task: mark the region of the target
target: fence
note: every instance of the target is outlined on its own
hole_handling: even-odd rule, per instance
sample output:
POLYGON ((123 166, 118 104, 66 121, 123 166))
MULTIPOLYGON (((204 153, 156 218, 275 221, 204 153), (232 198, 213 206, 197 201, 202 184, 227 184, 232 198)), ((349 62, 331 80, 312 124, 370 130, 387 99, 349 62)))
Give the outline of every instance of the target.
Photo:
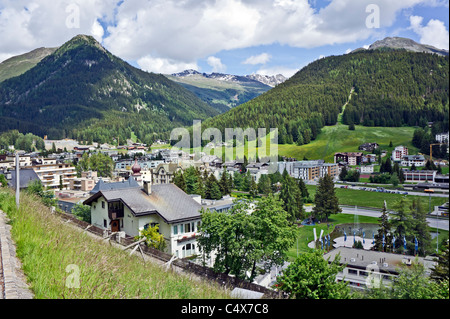
MULTIPOLYGON (((270 299, 283 299, 287 297, 285 293, 275 291, 266 287, 250 282, 222 273, 215 273, 212 269, 195 263, 186 259, 178 259, 172 260, 173 256, 169 254, 145 245, 140 247, 145 255, 155 258, 166 263, 171 261, 173 267, 177 267, 184 271, 195 274, 201 278, 212 281, 224 286, 229 289, 238 288, 247 289, 255 292, 264 293, 263 298, 270 299)), ((106 231, 98 227, 77 219, 74 215, 64 213, 58 213, 62 218, 83 229, 95 235, 103 238, 106 231)), ((120 237, 116 235, 110 239, 125 247, 135 242, 134 238, 128 237, 118 239, 120 237)))

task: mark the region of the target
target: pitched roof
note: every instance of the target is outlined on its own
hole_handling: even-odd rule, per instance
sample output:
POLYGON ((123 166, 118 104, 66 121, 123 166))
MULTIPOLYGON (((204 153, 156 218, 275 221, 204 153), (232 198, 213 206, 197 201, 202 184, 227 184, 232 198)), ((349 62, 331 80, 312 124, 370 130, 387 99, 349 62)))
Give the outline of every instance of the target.
POLYGON ((134 178, 129 178, 128 180, 120 182, 110 183, 106 183, 101 179, 99 179, 99 180, 92 190, 91 190, 89 194, 94 194, 100 191, 115 190, 125 189, 132 188, 140 188, 140 186, 134 178))
MULTIPOLYGON (((35 180, 39 180, 38 176, 33 169, 27 169, 21 168, 19 174, 19 175, 20 188, 27 188, 30 183, 35 180)), ((10 171, 11 175, 11 179, 7 181, 9 186, 15 189, 16 187, 16 173, 15 169, 10 171)))
POLYGON ((140 187, 133 187, 118 189, 103 190, 99 191, 84 202, 87 206, 97 199, 103 196, 107 202, 120 200, 125 204, 136 217, 154 214, 158 214, 168 223, 172 223, 184 220, 199 218, 200 216, 201 205, 180 189, 175 184, 159 184, 151 186, 151 194, 147 195, 140 187))

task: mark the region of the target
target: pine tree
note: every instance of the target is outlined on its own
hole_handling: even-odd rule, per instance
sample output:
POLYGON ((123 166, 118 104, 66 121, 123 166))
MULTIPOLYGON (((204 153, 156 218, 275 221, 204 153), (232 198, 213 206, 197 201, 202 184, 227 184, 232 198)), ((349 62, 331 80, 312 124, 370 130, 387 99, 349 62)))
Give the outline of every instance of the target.
MULTIPOLYGON (((431 252, 431 236, 428 230, 428 223, 426 219, 428 213, 424 209, 419 199, 413 199, 411 207, 412 216, 414 223, 413 230, 414 236, 418 241, 418 254, 421 256, 425 256, 431 252)), ((412 240, 412 234, 411 237, 412 240)))
POLYGON ((382 211, 382 213, 379 220, 380 227, 378 231, 377 235, 375 235, 375 249, 379 251, 388 251, 391 249, 395 249, 395 247, 392 247, 391 242, 391 226, 389 222, 389 216, 388 211, 386 206, 386 202, 385 201, 382 211), (385 245, 383 249, 383 246, 383 238, 384 236, 385 245))
POLYGON ((436 259, 437 263, 432 270, 431 274, 431 278, 436 281, 441 281, 446 280, 448 284, 449 276, 449 241, 447 237, 442 247, 442 249, 438 254, 436 259))
POLYGON ((327 175, 319 179, 319 183, 317 189, 314 200, 315 206, 313 209, 313 214, 316 219, 320 220, 324 220, 328 221, 328 217, 332 214, 340 213, 342 210, 339 206, 339 202, 337 197, 335 193, 334 183, 331 176, 327 175))
POLYGON ((280 194, 280 199, 282 203, 284 209, 289 215, 292 222, 293 222, 304 216, 303 207, 303 202, 300 190, 294 178, 288 175, 287 171, 284 169, 283 176, 281 183, 282 183, 280 194))
POLYGON ((214 175, 215 174, 210 174, 206 181, 205 188, 205 198, 208 199, 213 199, 217 200, 222 198, 222 193, 221 193, 219 184, 217 180, 214 175))
POLYGON ((185 179, 182 171, 178 171, 180 172, 176 172, 175 177, 174 175, 173 183, 177 186, 182 190, 185 192, 186 192, 187 188, 185 179))
POLYGON ((221 178, 219 182, 220 189, 222 194, 225 195, 226 195, 230 194, 231 190, 229 187, 229 180, 228 175, 229 175, 226 169, 226 167, 224 167, 221 178))

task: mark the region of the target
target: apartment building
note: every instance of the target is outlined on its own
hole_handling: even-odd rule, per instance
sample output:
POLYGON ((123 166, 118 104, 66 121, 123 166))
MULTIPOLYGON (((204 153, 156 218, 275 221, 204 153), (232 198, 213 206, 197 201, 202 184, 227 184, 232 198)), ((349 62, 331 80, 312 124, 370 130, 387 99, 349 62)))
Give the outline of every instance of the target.
POLYGON ((76 177, 76 172, 75 167, 70 164, 66 163, 57 163, 56 160, 42 160, 42 162, 50 164, 36 164, 31 167, 35 172, 41 181, 44 187, 51 189, 58 189, 62 186, 63 189, 67 189, 70 185, 70 181, 76 177))

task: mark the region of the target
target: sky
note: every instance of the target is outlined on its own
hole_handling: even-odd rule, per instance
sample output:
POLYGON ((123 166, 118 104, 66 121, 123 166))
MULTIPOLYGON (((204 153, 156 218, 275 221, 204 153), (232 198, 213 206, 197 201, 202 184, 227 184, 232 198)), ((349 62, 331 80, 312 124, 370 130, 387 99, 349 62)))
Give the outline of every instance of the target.
POLYGON ((303 67, 317 59, 328 56, 345 54, 355 49, 367 46, 386 37, 400 36, 443 49, 449 49, 449 0, 119 0, 0 0, 0 61, 42 47, 57 47, 79 34, 92 35, 109 51, 133 65, 149 72, 168 74, 190 69, 208 73, 215 72, 239 75, 258 74, 272 75, 281 74, 290 77, 303 67))

